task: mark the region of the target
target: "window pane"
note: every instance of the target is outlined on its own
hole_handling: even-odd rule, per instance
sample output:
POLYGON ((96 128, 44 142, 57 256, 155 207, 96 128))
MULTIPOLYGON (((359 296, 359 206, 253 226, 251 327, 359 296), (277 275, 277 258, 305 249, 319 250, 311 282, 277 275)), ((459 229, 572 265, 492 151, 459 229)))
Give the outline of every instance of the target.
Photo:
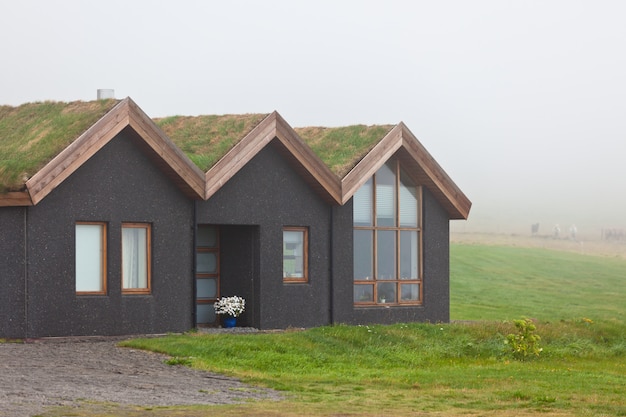
POLYGON ((403 170, 401 170, 399 199, 400 227, 417 227, 418 223, 417 188, 403 170))
POLYGON ((377 289, 377 296, 378 298, 377 303, 396 303, 396 282, 392 283, 379 283, 377 289))
POLYGON ((217 243, 217 229, 215 226, 203 225, 199 225, 197 231, 198 234, 197 239, 197 245, 203 247, 209 247, 213 248, 218 246, 217 243))
POLYGON ((369 280, 373 279, 373 232, 370 230, 354 230, 353 237, 354 242, 353 247, 354 254, 353 258, 354 262, 354 280, 369 280))
POLYGON ((372 226, 373 193, 372 180, 371 178, 354 194, 353 201, 353 219, 354 225, 361 226, 372 226))
POLYGON ((304 251, 305 235, 304 231, 294 230, 283 230, 283 278, 305 278, 304 251))
POLYGON ((147 227, 122 227, 122 280, 124 289, 144 289, 148 288, 148 266, 147 227))
POLYGON ((418 231, 401 231, 400 254, 400 279, 419 279, 418 272, 418 231))
POLYGON ((387 280, 396 279, 396 231, 380 230, 377 233, 377 273, 376 278, 380 280, 387 280))
POLYGON ((401 284, 401 301, 419 301, 419 284, 401 284))
POLYGON ((214 306, 211 302, 210 304, 196 304, 196 316, 197 323, 202 324, 214 323, 216 320, 216 316, 214 306))
POLYGON ((396 194, 395 190, 396 186, 396 177, 393 169, 389 164, 385 164, 375 173, 376 181, 376 206, 377 226, 396 226, 396 194))
POLYGON ((104 229, 104 225, 98 224, 77 224, 75 230, 75 244, 76 292, 99 292, 104 291, 104 249, 103 245, 104 229))
POLYGON ((207 274, 212 273, 217 273, 217 264, 218 266, 217 258, 217 254, 213 252, 198 252, 196 255, 196 273, 203 273, 207 274))
POLYGON ((374 298, 373 297, 374 292, 373 289, 373 285, 354 285, 354 302, 373 302, 374 298))
POLYGON ((198 299, 213 299, 217 298, 217 280, 214 278, 200 278, 202 279, 197 279, 196 284, 197 282, 196 290, 198 299))

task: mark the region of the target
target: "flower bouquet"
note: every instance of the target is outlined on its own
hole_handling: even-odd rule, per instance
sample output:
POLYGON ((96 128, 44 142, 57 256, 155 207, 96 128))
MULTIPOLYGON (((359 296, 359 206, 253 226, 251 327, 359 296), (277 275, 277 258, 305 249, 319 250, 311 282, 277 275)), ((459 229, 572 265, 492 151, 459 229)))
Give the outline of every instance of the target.
POLYGON ((243 313, 245 309, 245 299, 236 295, 231 297, 226 297, 218 298, 216 302, 214 303, 215 313, 219 315, 224 315, 233 317, 237 317, 243 313))

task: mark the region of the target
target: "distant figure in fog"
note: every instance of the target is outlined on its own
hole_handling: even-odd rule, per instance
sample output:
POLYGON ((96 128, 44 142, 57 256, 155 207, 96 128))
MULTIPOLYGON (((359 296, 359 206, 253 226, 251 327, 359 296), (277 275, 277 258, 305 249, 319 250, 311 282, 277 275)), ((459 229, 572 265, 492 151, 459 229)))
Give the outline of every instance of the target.
POLYGON ((538 232, 540 223, 536 223, 531 225, 531 233, 532 235, 536 235, 538 232))
POLYGON ((570 237, 572 240, 576 240, 577 230, 576 226, 573 223, 570 227, 569 231, 570 233, 570 237))
POLYGON ((554 238, 557 239, 560 237, 560 228, 558 224, 557 223, 554 227, 553 234, 554 238))

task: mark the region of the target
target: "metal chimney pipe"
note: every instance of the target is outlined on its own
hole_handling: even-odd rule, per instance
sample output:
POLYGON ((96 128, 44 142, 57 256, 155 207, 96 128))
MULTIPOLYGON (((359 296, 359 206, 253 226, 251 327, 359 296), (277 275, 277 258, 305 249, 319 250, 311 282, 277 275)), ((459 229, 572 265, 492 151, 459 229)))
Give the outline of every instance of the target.
POLYGON ((97 99, 100 100, 109 99, 113 99, 115 98, 114 89, 98 89, 97 92, 97 99))

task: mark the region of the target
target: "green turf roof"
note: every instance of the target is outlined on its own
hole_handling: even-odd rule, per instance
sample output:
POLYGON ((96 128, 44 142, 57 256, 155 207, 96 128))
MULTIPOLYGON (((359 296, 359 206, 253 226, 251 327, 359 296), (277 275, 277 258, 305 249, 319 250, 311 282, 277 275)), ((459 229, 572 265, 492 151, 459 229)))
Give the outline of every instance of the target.
POLYGON ((98 101, 84 102, 79 101, 67 103, 50 101, 24 104, 18 107, 6 106, 0 106, 0 192, 15 191, 22 189, 26 179, 33 175, 117 104, 118 100, 102 100, 98 101))
POLYGON ((332 128, 316 127, 296 128, 294 129, 298 134, 312 149, 333 172, 341 178, 349 172, 394 126, 390 125, 375 125, 371 126, 359 125, 332 128))
MULTIPOLYGON (((100 100, 87 102, 42 102, 25 104, 18 107, 0 106, 0 193, 21 190, 26 179, 33 175, 116 105, 119 100, 100 100)), ((205 116, 175 116, 153 120, 177 146, 203 171, 207 171, 268 115, 266 114, 246 114, 240 115, 205 116)), ((295 128, 297 133, 335 174, 342 178, 351 169, 392 129, 394 125, 380 125, 374 126, 356 125, 336 128, 313 127, 295 128)))
POLYGON ((186 116, 176 116, 154 119, 155 122, 178 147, 203 171, 207 171, 247 134, 267 116, 267 114, 243 114, 245 115, 199 116, 194 117, 186 116))

